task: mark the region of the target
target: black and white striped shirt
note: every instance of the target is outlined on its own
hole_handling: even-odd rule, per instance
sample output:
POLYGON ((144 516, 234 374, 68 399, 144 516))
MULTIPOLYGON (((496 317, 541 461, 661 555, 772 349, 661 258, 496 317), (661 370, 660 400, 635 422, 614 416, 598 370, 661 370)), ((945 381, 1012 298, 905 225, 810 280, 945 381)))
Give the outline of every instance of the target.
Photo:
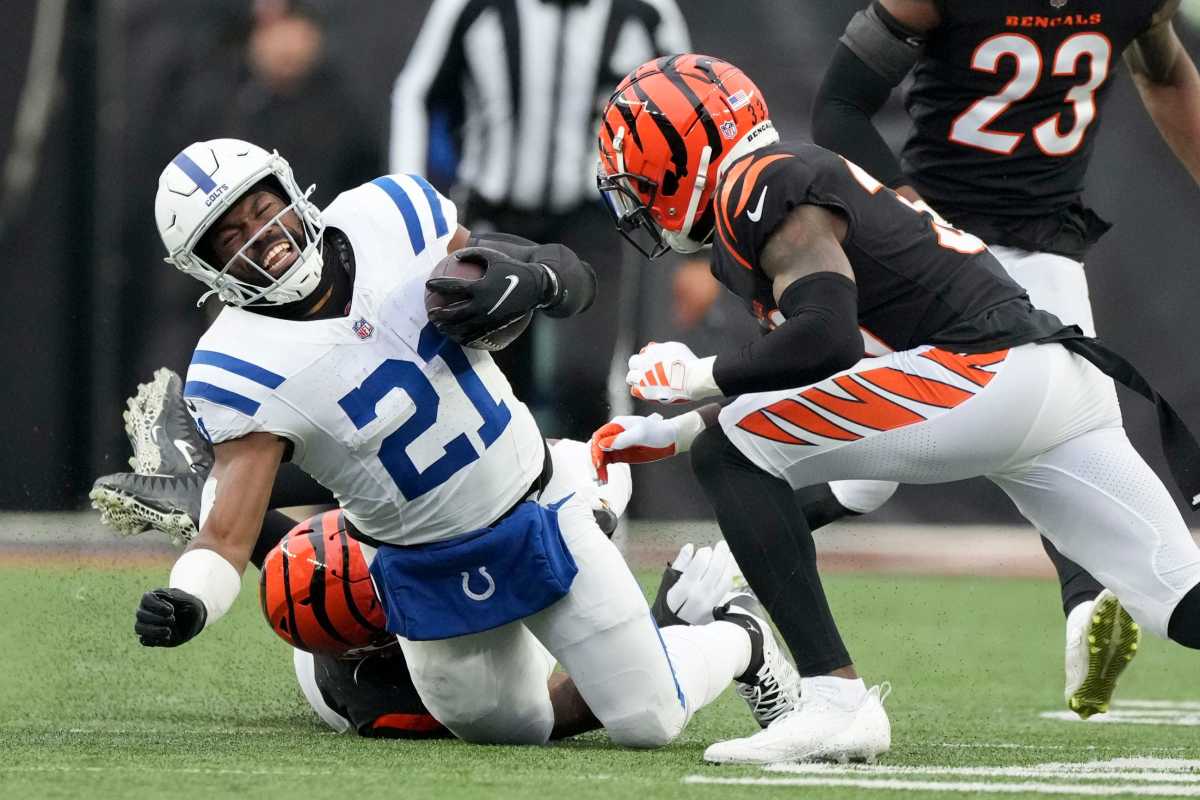
POLYGON ((686 52, 690 49, 687 27, 674 0, 435 0, 393 91, 390 151, 390 171, 423 173, 442 188, 455 184, 492 205, 524 212, 561 213, 595 197, 596 129, 600 108, 620 79, 637 66, 655 56, 686 52))

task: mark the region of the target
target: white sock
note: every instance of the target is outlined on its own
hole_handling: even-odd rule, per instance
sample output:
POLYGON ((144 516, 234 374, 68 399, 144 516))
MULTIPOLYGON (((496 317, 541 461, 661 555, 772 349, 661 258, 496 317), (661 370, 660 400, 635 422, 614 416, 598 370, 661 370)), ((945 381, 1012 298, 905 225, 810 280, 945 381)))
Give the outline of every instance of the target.
POLYGON ((670 626, 660 630, 678 682, 686 697, 688 716, 716 699, 736 676, 741 674, 748 668, 751 652, 749 633, 741 627, 727 621, 717 621, 701 626, 670 626))
POLYGON ((833 703, 841 708, 855 708, 860 705, 866 696, 867 690, 865 683, 861 678, 848 679, 827 675, 809 677, 802 677, 800 690, 802 699, 806 697, 820 697, 833 703))

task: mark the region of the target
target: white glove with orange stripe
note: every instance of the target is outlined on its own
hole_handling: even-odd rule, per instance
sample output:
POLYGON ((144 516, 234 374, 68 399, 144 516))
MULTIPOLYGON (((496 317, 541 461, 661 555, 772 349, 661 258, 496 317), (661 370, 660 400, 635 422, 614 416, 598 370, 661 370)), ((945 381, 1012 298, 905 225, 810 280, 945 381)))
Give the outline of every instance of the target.
POLYGON ((699 358, 684 344, 677 342, 650 343, 630 358, 626 380, 634 397, 666 404, 682 403, 723 394, 713 379, 713 364, 716 357, 699 358))
POLYGON ((668 458, 687 451, 696 437, 705 429, 706 425, 699 413, 693 411, 671 419, 664 419, 659 413, 648 416, 618 416, 593 433, 590 444, 593 464, 601 481, 607 482, 607 465, 615 463, 647 463, 668 458))

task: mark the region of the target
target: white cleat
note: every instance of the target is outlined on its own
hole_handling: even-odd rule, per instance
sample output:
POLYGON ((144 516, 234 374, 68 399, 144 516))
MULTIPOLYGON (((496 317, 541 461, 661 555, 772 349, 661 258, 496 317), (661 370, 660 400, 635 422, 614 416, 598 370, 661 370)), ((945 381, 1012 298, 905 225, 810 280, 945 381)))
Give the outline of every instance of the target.
POLYGON ((740 625, 749 632, 751 640, 751 653, 750 664, 745 673, 735 679, 735 691, 748 705, 756 721, 763 728, 793 710, 799 701, 799 675, 776 640, 764 613, 753 594, 747 591, 735 591, 722 606, 713 610, 714 618, 740 625))
POLYGON ((1104 589, 1093 602, 1083 603, 1073 609, 1067 620, 1065 663, 1066 680, 1064 698, 1069 708, 1084 719, 1107 712, 1118 678, 1137 652, 1141 636, 1141 630, 1110 591, 1104 589))
POLYGON ((776 719, 765 729, 751 736, 712 744, 704 753, 705 761, 718 764, 750 764, 755 765, 802 761, 873 762, 890 748, 890 723, 882 703, 890 692, 890 685, 886 683, 870 688, 857 703, 845 703, 838 691, 820 678, 802 680, 800 701, 792 711, 776 719))

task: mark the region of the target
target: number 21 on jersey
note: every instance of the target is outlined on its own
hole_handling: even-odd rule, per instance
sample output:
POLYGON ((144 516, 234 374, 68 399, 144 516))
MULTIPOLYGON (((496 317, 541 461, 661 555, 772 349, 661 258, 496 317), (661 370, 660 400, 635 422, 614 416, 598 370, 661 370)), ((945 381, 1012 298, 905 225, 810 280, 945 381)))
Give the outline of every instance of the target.
MULTIPOLYGON (((358 386, 337 401, 358 431, 376 419, 376 405, 390 392, 397 389, 407 393, 415 407, 412 415, 380 443, 378 457, 405 499, 410 501, 440 486, 460 470, 479 459, 478 453, 465 432, 461 432, 444 446, 444 453, 425 469, 419 469, 408 454, 408 447, 421 435, 433 427, 437 420, 440 401, 438 392, 418 364, 403 359, 387 359, 358 386)), ((430 322, 421 332, 417 354, 427 363, 436 357, 442 359, 449 368, 459 388, 467 397, 483 421, 477 432, 485 447, 490 447, 509 424, 512 415, 505 403, 494 400, 461 347, 443 337, 430 322)))
MULTIPOLYGON (((1043 75, 1043 55, 1034 40, 1021 34, 1007 33, 988 38, 975 50, 970 64, 973 70, 996 74, 1005 58, 1015 60, 1015 74, 999 92, 976 101, 953 121, 949 135, 950 141, 998 154, 1011 155, 1025 137, 1025 132, 1007 132, 990 129, 990 125, 1012 105, 1025 99, 1033 92, 1043 75)), ((1063 100, 1071 106, 1075 121, 1066 132, 1062 131, 1062 111, 1053 115, 1033 127, 1032 133, 1036 146, 1047 156, 1067 156, 1077 150, 1096 114, 1095 93, 1108 77, 1113 47, 1107 37, 1096 33, 1078 33, 1066 39, 1054 54, 1051 69, 1055 77, 1081 75, 1081 60, 1087 56, 1087 79, 1069 90, 1063 100)))

